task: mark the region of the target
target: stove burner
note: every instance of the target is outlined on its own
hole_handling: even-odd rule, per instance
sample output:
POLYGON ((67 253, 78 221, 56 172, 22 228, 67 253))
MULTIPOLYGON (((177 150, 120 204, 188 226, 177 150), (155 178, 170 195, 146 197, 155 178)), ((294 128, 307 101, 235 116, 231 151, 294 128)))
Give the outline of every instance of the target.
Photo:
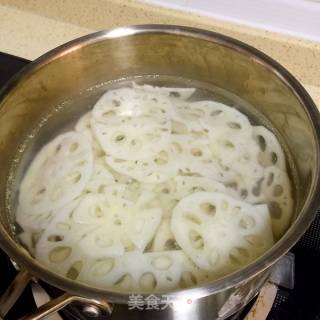
MULTIPOLYGON (((314 222, 307 232, 293 249, 292 252, 295 256, 295 286, 293 290, 289 290, 281 288, 278 291, 272 309, 266 320, 320 320, 320 307, 319 298, 320 276, 320 211, 319 211, 314 222)), ((24 59, 6 54, 0 52, 0 87, 4 85, 8 79, 29 62, 24 59)), ((4 319, 7 320, 16 320, 30 312, 36 308, 30 284, 4 319)), ((15 276, 16 272, 9 259, 4 252, 0 250, 0 273, 1 277, 0 286, 0 296, 9 285, 15 276)), ((74 305, 62 310, 61 315, 64 320, 89 320, 83 314, 82 309, 74 305)), ((127 319, 127 306, 116 306, 111 319, 127 319)), ((235 316, 231 317, 230 320, 238 320, 243 319, 250 309, 254 301, 252 301, 244 310, 235 316)), ((42 283, 48 293, 53 297, 58 294, 57 290, 42 283)), ((132 319, 146 319, 144 314, 137 312, 137 316, 132 319)), ((150 319, 157 320, 153 315, 150 319)), ((99 320, 104 318, 90 318, 99 320)))

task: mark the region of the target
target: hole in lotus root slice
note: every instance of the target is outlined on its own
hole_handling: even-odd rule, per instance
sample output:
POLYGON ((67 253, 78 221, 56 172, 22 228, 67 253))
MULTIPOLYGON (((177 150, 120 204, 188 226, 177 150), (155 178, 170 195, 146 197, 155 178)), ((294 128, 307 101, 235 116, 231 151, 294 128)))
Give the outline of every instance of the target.
POLYGON ((104 276, 110 272, 114 267, 114 258, 109 257, 107 258, 102 258, 95 261, 92 266, 90 270, 90 273, 94 276, 100 276, 98 277, 104 276))
POLYGON ((264 179, 264 177, 260 179, 259 179, 256 184, 252 189, 252 194, 256 197, 260 197, 262 189, 262 183, 264 179))
POLYGON ((282 186, 280 185, 275 185, 273 188, 273 196, 275 197, 279 197, 283 194, 284 190, 282 186))
POLYGON ((230 271, 229 264, 229 254, 233 248, 237 247, 242 248, 250 252, 250 261, 263 253, 265 249, 270 248, 273 244, 273 238, 269 213, 266 205, 254 206, 221 193, 215 192, 198 192, 182 198, 173 210, 171 225, 171 229, 175 231, 174 235, 179 245, 188 257, 201 269, 211 271, 218 275, 223 275, 230 271), (258 248, 251 245, 246 238, 246 236, 258 234, 264 242, 263 248, 258 248), (209 203, 216 209, 206 206, 204 212, 200 205, 209 203), (192 217, 195 222, 186 219, 186 215, 192 213, 192 217), (214 211, 214 214, 208 214, 207 211, 214 211), (195 223, 199 219, 201 224, 195 223))
POLYGON ((225 147, 231 149, 235 149, 235 145, 229 140, 228 140, 222 139, 224 140, 218 140, 218 144, 219 143, 225 147))
POLYGON ((205 202, 200 204, 200 208, 202 211, 203 212, 208 215, 213 216, 215 215, 216 211, 216 206, 208 202, 205 202))
POLYGON ((274 174, 275 173, 271 172, 267 175, 267 185, 270 186, 273 184, 274 178, 274 174))
POLYGON ((126 138, 126 134, 123 132, 115 132, 111 138, 115 144, 120 144, 124 142, 125 142, 126 138))
POLYGON ((244 189, 241 189, 240 191, 240 195, 241 199, 245 200, 247 198, 248 194, 248 190, 244 189))
POLYGON ((272 166, 276 166, 285 171, 286 169, 285 156, 281 146, 276 137, 273 133, 266 128, 262 126, 253 126, 253 137, 259 147, 260 151, 258 155, 258 160, 261 165, 265 167, 272 166))
POLYGON ((169 97, 174 98, 180 98, 181 96, 181 95, 178 91, 170 90, 169 97))
POLYGON ((159 194, 173 198, 176 190, 176 184, 174 180, 169 180, 161 184, 153 185, 153 184, 146 186, 150 188, 151 188, 151 190, 157 194, 159 194))
POLYGON ((268 206, 269 206, 271 217, 274 219, 281 219, 282 214, 282 210, 281 207, 278 202, 272 201, 271 201, 268 206))
POLYGON ((265 152, 266 148, 266 141, 264 137, 262 135, 258 134, 257 136, 257 140, 259 147, 262 152, 265 152))
POLYGON ((79 143, 77 142, 72 143, 69 147, 69 151, 72 155, 74 153, 78 150, 79 146, 79 143))
POLYGON ((179 246, 174 238, 173 238, 166 240, 164 247, 164 248, 166 251, 173 250, 181 250, 180 246, 179 246))
POLYGON ((51 235, 47 237, 48 241, 53 242, 58 242, 63 241, 64 237, 65 236, 61 235, 55 234, 56 235, 51 235))
POLYGON ((210 111, 210 115, 211 117, 215 117, 221 114, 222 112, 223 111, 218 109, 216 110, 210 111))
POLYGON ((92 173, 92 167, 93 157, 91 143, 84 134, 76 132, 69 132, 58 136, 42 148, 29 166, 20 186, 19 199, 19 205, 26 215, 31 214, 39 214, 48 211, 59 209, 81 194, 85 187, 92 173), (40 190, 37 186, 41 186, 40 190))
POLYGON ((142 275, 139 280, 139 286, 142 291, 151 291, 155 289, 157 285, 157 281, 153 273, 149 272, 143 274, 142 275))
POLYGON ((276 165, 278 161, 278 157, 276 153, 274 152, 272 152, 270 158, 271 158, 270 162, 271 160, 272 165, 276 165))
MULTIPOLYGON (((116 112, 112 110, 108 111, 107 111, 103 113, 102 114, 103 119, 106 120, 114 118, 116 116, 116 112)), ((113 100, 113 105, 116 107, 118 107, 122 104, 119 101, 115 100, 113 100)))
POLYGON ((149 253, 144 255, 148 261, 148 266, 145 272, 149 272, 153 273, 155 277, 157 282, 155 290, 157 291, 171 288, 175 288, 177 286, 183 270, 183 264, 186 258, 181 250, 177 250, 175 251, 167 251, 156 253, 149 253))
POLYGON ((143 251, 143 253, 152 252, 153 252, 152 247, 153 241, 150 241, 147 245, 143 251))
POLYGON ((133 281, 133 277, 129 274, 124 274, 126 275, 121 276, 114 284, 113 286, 117 289, 124 290, 129 290, 132 286, 133 281))
POLYGON ((49 261, 53 263, 59 263, 63 262, 70 256, 72 252, 72 248, 64 246, 60 246, 53 248, 49 253, 49 261))
POLYGON ((199 148, 192 148, 191 151, 191 155, 193 155, 195 157, 201 157, 203 154, 202 150, 199 148))
POLYGON ((78 277, 81 271, 83 266, 83 262, 79 260, 79 261, 74 262, 70 267, 66 274, 66 277, 72 280, 76 280, 78 277))
POLYGON ((94 207, 90 209, 90 215, 94 218, 99 218, 97 219, 104 217, 103 208, 101 206, 98 205, 94 206, 94 207))
POLYGON ((233 181, 229 182, 225 184, 227 188, 233 189, 233 190, 237 191, 238 189, 238 182, 236 181, 233 181))
POLYGON ((240 130, 241 128, 241 124, 236 122, 234 122, 230 121, 232 122, 227 122, 228 127, 235 130, 240 130))
POLYGON ((197 249, 198 250, 202 249, 204 246, 204 242, 203 238, 200 233, 194 230, 190 230, 189 233, 189 240, 193 248, 197 249))

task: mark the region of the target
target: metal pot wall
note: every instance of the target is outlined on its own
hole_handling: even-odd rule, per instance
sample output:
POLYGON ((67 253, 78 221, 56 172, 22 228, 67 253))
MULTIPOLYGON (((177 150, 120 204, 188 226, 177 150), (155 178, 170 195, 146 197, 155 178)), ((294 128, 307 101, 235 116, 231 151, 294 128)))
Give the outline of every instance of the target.
MULTIPOLYGON (((18 242, 15 236, 13 205, 15 190, 22 173, 36 146, 31 144, 24 152, 23 161, 14 161, 24 139, 46 116, 55 107, 64 101, 74 99, 81 92, 111 80, 144 75, 167 75, 196 80, 224 89, 240 97, 255 107, 272 125, 281 138, 293 160, 290 164, 295 185, 296 214, 290 228, 271 250, 250 265, 231 275, 200 287, 163 293, 177 305, 186 298, 194 300, 193 307, 182 312, 166 311, 166 316, 175 319, 207 319, 224 318, 232 314, 253 298, 267 280, 273 265, 298 241, 312 221, 318 207, 319 181, 319 114, 312 100, 295 78, 280 65, 259 51, 239 41, 211 32, 179 26, 157 25, 142 25, 95 33, 70 42, 46 54, 30 64, 21 72, 2 90, 0 98, 0 200, 0 245, 23 270, 16 282, 1 300, 0 310, 4 315, 31 275, 67 292, 64 296, 45 307, 32 319, 40 319, 43 311, 53 311, 72 301, 90 302, 109 311, 112 303, 128 304, 129 295, 91 287, 62 277, 49 271, 32 258, 18 242), (7 192, 9 184, 11 192, 7 192)), ((39 139, 44 139, 44 133, 50 134, 58 124, 57 120, 44 125, 39 139)))

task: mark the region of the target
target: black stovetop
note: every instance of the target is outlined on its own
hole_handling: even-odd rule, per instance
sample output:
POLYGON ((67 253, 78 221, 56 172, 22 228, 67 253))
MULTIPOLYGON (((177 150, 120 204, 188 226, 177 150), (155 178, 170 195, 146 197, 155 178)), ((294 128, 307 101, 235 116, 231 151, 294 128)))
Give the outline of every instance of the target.
MULTIPOLYGON (((279 289, 274 305, 268 317, 268 320, 320 320, 320 296, 319 292, 320 288, 320 211, 309 230, 292 250, 295 256, 295 288, 292 290, 279 289)), ((7 80, 30 61, 21 58, 5 54, 0 52, 0 88, 5 84, 7 80)), ((35 306, 30 287, 27 288, 5 319, 8 320, 15 320, 33 310, 35 306)), ((0 250, 0 296, 12 280, 16 273, 10 261, 3 251, 0 250)), ((77 316, 73 317, 63 315, 67 319, 80 319, 77 316)))

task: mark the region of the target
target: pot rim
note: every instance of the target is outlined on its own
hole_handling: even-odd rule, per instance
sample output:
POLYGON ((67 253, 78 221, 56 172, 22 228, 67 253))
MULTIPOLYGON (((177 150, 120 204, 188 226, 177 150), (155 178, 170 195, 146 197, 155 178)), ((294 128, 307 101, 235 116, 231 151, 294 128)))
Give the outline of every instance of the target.
MULTIPOLYGON (((161 35, 166 34, 183 36, 213 42, 239 52, 249 57, 256 63, 261 64, 283 81, 301 103, 309 119, 316 142, 316 169, 308 197, 301 211, 294 224, 289 228, 284 236, 267 252, 252 263, 240 270, 215 281, 196 287, 166 292, 156 292, 156 296, 165 296, 171 299, 198 298, 222 291, 248 281, 269 268, 286 253, 290 250, 308 228, 315 217, 318 206, 316 195, 320 193, 319 153, 320 147, 320 115, 315 104, 307 92, 294 76, 276 61, 260 51, 240 41, 221 34, 201 29, 183 26, 173 25, 146 24, 144 25, 136 25, 100 31, 81 37, 66 43, 46 53, 30 63, 14 76, 0 91, 0 102, 4 100, 9 93, 32 72, 61 57, 84 46, 109 39, 148 34, 161 35)), ((0 240, 1 246, 9 256, 35 276, 59 289, 75 294, 94 298, 105 299, 115 303, 128 303, 131 293, 123 293, 96 288, 79 282, 70 280, 48 270, 33 258, 29 254, 23 247, 15 242, 0 224, 0 240)), ((139 293, 144 299, 152 293, 139 293)))

